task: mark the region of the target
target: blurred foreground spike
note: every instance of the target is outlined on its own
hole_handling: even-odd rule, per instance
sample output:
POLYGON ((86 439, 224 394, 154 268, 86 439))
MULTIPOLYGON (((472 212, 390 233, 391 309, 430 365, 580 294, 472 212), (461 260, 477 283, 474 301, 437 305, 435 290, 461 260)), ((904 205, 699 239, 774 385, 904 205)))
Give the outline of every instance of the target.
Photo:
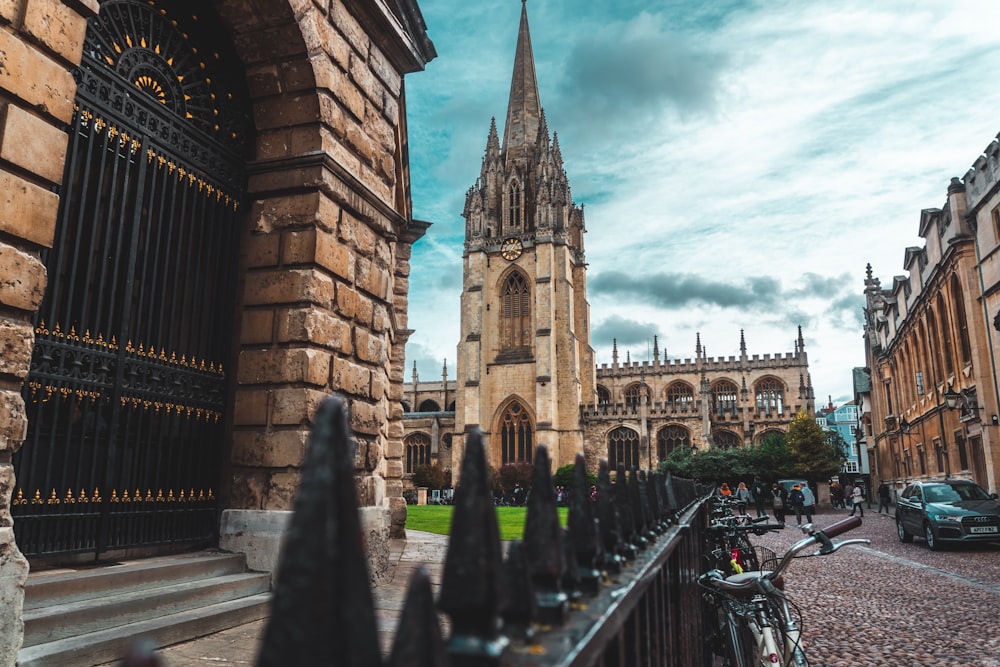
POLYGON ((291 519, 279 563, 270 616, 257 661, 259 667, 336 664, 343 667, 374 667, 382 665, 373 601, 358 514, 354 473, 354 445, 351 436, 347 406, 340 397, 327 397, 317 411, 291 519))
POLYGON ((662 535, 669 527, 664 509, 663 480, 663 475, 658 472, 653 472, 649 475, 647 486, 650 496, 650 501, 658 532, 662 535))
POLYGON ((499 612, 504 602, 501 584, 502 557, 497 519, 481 431, 475 430, 469 434, 461 470, 460 482, 454 493, 454 508, 451 532, 446 555, 438 608, 451 617, 452 631, 447 647, 452 667, 487 667, 498 664, 509 640, 499 633, 499 612))
POLYGON ((505 631, 513 638, 530 641, 534 635, 533 623, 536 616, 536 603, 524 556, 522 542, 515 539, 510 542, 506 559, 504 563, 504 573, 503 584, 508 596, 502 610, 505 631))
POLYGON ((632 509, 630 496, 628 488, 628 479, 623 462, 618 462, 614 487, 614 504, 618 514, 620 529, 624 547, 624 555, 627 560, 631 561, 636 558, 639 544, 639 538, 632 509))
POLYGON ((674 477, 671 472, 667 472, 664 482, 664 486, 667 503, 666 508, 675 522, 679 513, 680 507, 677 496, 674 477))
POLYGON ((565 559, 562 542, 562 533, 552 484, 550 460, 546 446, 541 445, 536 447, 531 492, 528 500, 524 534, 524 543, 528 569, 535 589, 539 622, 548 625, 560 625, 565 621, 568 605, 568 597, 562 590, 561 583, 565 569, 565 559))
POLYGON ((622 555, 623 545, 616 509, 613 500, 613 489, 610 479, 609 465, 607 459, 600 459, 599 466, 597 492, 597 508, 600 539, 604 553, 604 558, 600 568, 610 574, 617 574, 621 572, 623 559, 622 555))
POLYGON ((426 569, 421 566, 414 571, 410 579, 405 602, 394 639, 388 667, 448 667, 449 663, 442 638, 429 577, 426 569))
POLYGON ((585 595, 597 595, 601 573, 595 568, 601 551, 594 511, 589 491, 590 485, 586 469, 585 459, 583 453, 576 453, 573 482, 570 494, 567 524, 567 540, 574 556, 578 571, 576 584, 585 595))

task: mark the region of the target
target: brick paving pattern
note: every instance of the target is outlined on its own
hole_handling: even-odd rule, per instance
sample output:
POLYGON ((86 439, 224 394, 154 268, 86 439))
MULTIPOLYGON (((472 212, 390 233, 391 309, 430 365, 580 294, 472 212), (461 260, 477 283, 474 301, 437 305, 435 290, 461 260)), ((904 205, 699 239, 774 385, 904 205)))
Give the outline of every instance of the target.
MULTIPOLYGON (((1000 635, 996 630, 996 610, 1000 604, 1000 543, 952 547, 933 553, 918 536, 911 545, 899 542, 893 517, 867 510, 861 527, 843 535, 839 539, 859 537, 871 539, 871 546, 848 547, 829 556, 794 560, 785 576, 785 591, 802 613, 803 642, 813 667, 912 667, 930 665, 937 667, 1000 667, 1000 635)), ((758 538, 754 542, 773 547, 779 554, 803 535, 792 526, 781 533, 758 538)), ((847 515, 848 511, 826 510, 813 519, 816 526, 828 525, 847 515)))
MULTIPOLYGON (((951 548, 933 553, 918 536, 911 545, 898 542, 892 517, 870 511, 866 511, 863 526, 840 537, 863 537, 873 540, 870 546, 846 548, 830 556, 795 560, 786 574, 786 592, 802 613, 803 641, 812 667, 1000 667, 1000 634, 996 629, 996 610, 1000 608, 1000 543, 951 548)), ((427 563, 435 589, 439 586, 446 537, 409 531, 410 541, 392 543, 392 578, 374 590, 383 648, 387 652, 402 604, 408 579, 415 567, 427 563)), ((252 665, 264 620, 160 651, 167 667, 252 665)), ((780 533, 754 539, 780 553, 802 536, 793 526, 780 533)), ((849 513, 841 510, 823 510, 814 518, 817 526, 829 525, 849 513)))

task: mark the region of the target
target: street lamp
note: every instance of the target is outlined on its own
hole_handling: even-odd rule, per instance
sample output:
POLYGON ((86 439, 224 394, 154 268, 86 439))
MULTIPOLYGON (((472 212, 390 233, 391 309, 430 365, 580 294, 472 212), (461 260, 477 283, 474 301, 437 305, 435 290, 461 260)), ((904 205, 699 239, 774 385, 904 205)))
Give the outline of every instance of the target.
POLYGON ((961 393, 954 390, 951 384, 948 384, 948 388, 944 395, 945 403, 949 409, 954 409, 964 402, 964 397, 961 393))

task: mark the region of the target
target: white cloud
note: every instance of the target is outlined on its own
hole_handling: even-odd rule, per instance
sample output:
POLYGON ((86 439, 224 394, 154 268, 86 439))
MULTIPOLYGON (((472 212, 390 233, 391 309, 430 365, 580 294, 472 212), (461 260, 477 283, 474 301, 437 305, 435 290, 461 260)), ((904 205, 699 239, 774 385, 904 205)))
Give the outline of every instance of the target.
MULTIPOLYGON (((575 199, 587 205, 587 252, 591 278, 626 269, 636 278, 658 272, 698 277, 706 283, 739 287, 749 278, 771 276, 785 296, 810 281, 810 274, 831 278, 847 274, 846 289, 787 298, 767 308, 690 304, 679 310, 593 297, 593 323, 633 321, 656 324, 664 348, 692 357, 696 330, 712 355, 738 354, 739 328, 745 328, 751 354, 790 352, 797 322, 802 323, 817 397, 851 398, 851 367, 865 364, 857 310, 867 262, 883 280, 902 271, 903 247, 923 244, 916 234, 920 209, 942 206, 950 177, 962 175, 998 131, 1000 42, 995 35, 1000 3, 920 1, 711 3, 707 8, 695 1, 602 3, 579 0, 527 3, 541 96, 551 129, 557 131, 575 199)), ((502 133, 520 6, 511 4, 435 0, 422 8, 439 56, 426 71, 407 77, 415 215, 436 223, 414 249, 410 314, 411 340, 453 360, 458 341, 459 286, 447 291, 440 282, 461 279, 464 193, 477 177, 491 116, 496 116, 502 133)), ((597 346, 597 363, 610 361, 610 347, 597 346)))

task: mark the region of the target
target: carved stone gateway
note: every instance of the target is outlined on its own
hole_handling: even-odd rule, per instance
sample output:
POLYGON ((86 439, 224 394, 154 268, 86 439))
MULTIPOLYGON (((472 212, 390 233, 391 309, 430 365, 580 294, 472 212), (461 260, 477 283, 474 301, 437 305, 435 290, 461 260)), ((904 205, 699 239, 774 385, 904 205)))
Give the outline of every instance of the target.
MULTIPOLYGON (((0 600, 5 610, 20 610, 27 566, 14 537, 32 554, 84 557, 212 541, 220 527, 260 525, 264 537, 281 524, 298 484, 309 425, 321 398, 337 390, 350 404, 358 453, 353 463, 375 573, 386 549, 391 515, 403 526, 401 390, 410 246, 428 226, 411 218, 403 78, 436 57, 415 0, 306 2, 33 0, 0 3, 0 49, 4 54, 0 111, 0 362, 0 600)), ((0 617, 0 665, 13 665, 22 632, 18 613, 0 617)))

